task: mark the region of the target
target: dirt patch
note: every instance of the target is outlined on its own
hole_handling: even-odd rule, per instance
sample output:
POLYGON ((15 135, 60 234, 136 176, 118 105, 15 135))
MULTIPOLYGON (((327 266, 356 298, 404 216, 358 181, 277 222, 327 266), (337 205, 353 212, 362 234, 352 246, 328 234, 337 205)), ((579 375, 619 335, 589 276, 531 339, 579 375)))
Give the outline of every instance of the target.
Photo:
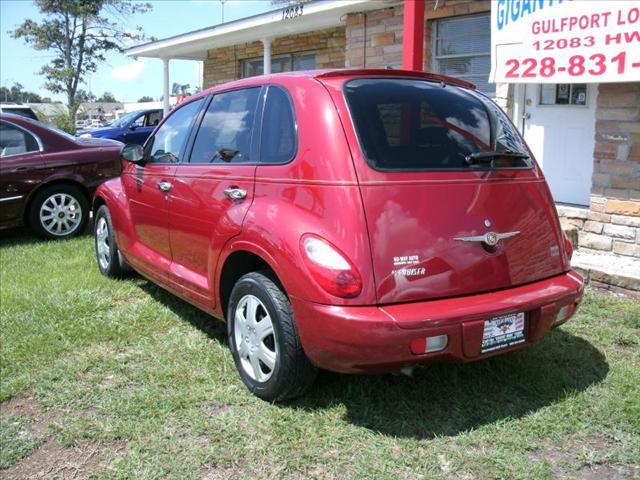
POLYGON ((613 448, 615 441, 611 439, 594 436, 590 436, 585 438, 565 443, 559 442, 565 446, 561 447, 550 442, 545 443, 542 447, 532 452, 531 457, 534 462, 548 461, 553 469, 553 478, 565 480, 598 480, 602 479, 613 480, 624 480, 640 478, 640 469, 635 467, 611 464, 607 455, 613 448), (594 462, 574 470, 571 466, 575 467, 584 463, 581 457, 585 451, 594 453, 594 462))
POLYGON ((2 478, 7 479, 47 479, 51 478, 74 479, 82 479, 89 478, 96 470, 108 467, 114 460, 126 451, 126 442, 103 443, 81 442, 78 446, 71 448, 65 448, 55 439, 49 438, 35 453, 8 469, 2 472, 2 478))
POLYGON ((19 461, 0 473, 3 479, 42 479, 46 478, 79 479, 89 478, 96 470, 108 467, 114 460, 126 451, 126 442, 115 442, 99 443, 84 441, 78 445, 71 448, 64 448, 49 432, 49 426, 62 419, 64 412, 54 410, 42 411, 37 401, 33 396, 18 398, 13 398, 0 405, 0 418, 7 419, 20 416, 31 419, 26 433, 31 439, 43 441, 42 445, 31 455, 19 461))
POLYGON ((37 401, 34 397, 30 396, 31 397, 12 398, 7 401, 0 404, 0 418, 5 419, 18 416, 23 416, 31 419, 28 432, 30 437, 36 439, 40 439, 46 436, 48 432, 49 425, 56 422, 62 417, 62 413, 51 411, 42 411, 37 401))

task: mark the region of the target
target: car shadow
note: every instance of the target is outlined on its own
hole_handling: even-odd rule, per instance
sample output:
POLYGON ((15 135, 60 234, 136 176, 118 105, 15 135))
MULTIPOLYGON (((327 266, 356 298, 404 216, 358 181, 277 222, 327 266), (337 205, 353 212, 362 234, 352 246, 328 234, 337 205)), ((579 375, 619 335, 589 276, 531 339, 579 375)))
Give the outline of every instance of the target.
MULTIPOLYGON (((603 354, 588 341, 557 328, 551 332, 538 344, 528 348, 474 363, 433 363, 417 370, 413 378, 402 375, 342 375, 321 371, 317 383, 303 397, 279 404, 279 408, 301 410, 312 412, 342 406, 346 407, 345 421, 388 436, 410 438, 427 439, 439 436, 451 436, 504 420, 521 418, 579 393, 604 380, 608 374, 609 366, 603 354)), ((180 299, 149 281, 141 280, 138 287, 169 308, 178 316, 222 344, 227 344, 226 325, 180 299)))
POLYGON ((19 228, 13 228, 0 231, 0 248, 33 244, 45 241, 26 227, 21 227, 19 228))
POLYGON ((339 405, 346 406, 345 421, 385 435, 425 439, 441 436, 451 436, 504 420, 521 418, 576 394, 601 381, 608 375, 609 367, 603 354, 586 340, 561 330, 554 330, 538 344, 529 348, 474 363, 434 363, 418 370, 413 378, 392 375, 356 376, 329 374, 305 396, 281 407, 313 411, 339 405))
POLYGON ((204 333, 210 338, 217 341, 222 344, 226 344, 227 340, 226 324, 176 296, 150 281, 141 277, 137 285, 141 290, 168 308, 175 314, 182 319, 186 321, 204 333))

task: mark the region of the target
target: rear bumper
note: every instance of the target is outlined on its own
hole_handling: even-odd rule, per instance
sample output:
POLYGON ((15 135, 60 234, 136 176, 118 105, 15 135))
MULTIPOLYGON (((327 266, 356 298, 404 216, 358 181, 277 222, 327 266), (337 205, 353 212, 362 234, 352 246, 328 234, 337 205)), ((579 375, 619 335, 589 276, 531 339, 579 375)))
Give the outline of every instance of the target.
POLYGON ((457 361, 471 361, 492 356, 536 343, 553 327, 565 322, 575 311, 582 298, 584 283, 583 278, 573 270, 562 275, 534 283, 495 292, 447 299, 383 306, 343 307, 317 304, 292 297, 291 300, 304 350, 312 363, 319 367, 344 373, 393 371, 408 365, 425 363, 438 359, 457 361), (481 347, 485 319, 517 312, 526 312, 525 343, 482 354, 481 347), (412 342, 438 335, 448 335, 448 346, 440 352, 413 354, 410 346, 412 342), (564 317, 556 323, 558 312, 566 306, 564 317))

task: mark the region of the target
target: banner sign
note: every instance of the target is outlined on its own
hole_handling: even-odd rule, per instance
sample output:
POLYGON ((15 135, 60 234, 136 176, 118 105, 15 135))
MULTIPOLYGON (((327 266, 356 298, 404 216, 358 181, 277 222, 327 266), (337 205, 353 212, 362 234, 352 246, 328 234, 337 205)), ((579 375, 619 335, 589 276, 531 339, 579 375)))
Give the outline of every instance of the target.
POLYGON ((591 83, 640 81, 640 0, 492 0, 491 19, 492 67, 489 82, 520 83, 591 83))

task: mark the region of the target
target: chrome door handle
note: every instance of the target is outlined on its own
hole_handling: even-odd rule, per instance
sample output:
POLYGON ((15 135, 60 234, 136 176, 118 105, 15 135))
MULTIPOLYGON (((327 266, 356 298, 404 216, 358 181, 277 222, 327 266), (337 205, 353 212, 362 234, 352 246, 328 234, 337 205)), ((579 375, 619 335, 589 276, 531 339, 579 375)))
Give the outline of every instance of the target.
POLYGON ((224 190, 224 193, 229 199, 234 200, 239 200, 244 199, 247 195, 247 191, 243 189, 239 188, 229 188, 224 190))
POLYGON ((159 189, 163 192, 167 192, 172 188, 172 184, 169 182, 165 181, 161 181, 157 183, 159 189))

